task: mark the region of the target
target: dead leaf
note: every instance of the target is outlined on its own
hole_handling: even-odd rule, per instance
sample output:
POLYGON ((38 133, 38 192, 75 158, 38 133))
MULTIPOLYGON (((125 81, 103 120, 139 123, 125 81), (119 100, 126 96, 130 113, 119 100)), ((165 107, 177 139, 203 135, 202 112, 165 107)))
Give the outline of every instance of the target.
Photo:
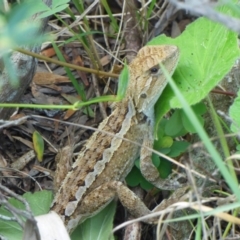
POLYGON ((110 55, 106 55, 100 59, 100 62, 102 66, 105 66, 110 63, 111 59, 111 56, 110 55))
POLYGON ((67 77, 51 73, 45 72, 39 72, 37 73, 36 73, 33 79, 33 82, 36 84, 41 85, 56 84, 63 83, 67 83, 72 82, 67 77))
POLYGON ((65 113, 63 119, 66 120, 68 120, 71 116, 72 118, 72 116, 76 111, 77 110, 68 109, 65 113))
POLYGON ((73 104, 79 101, 81 101, 81 98, 78 96, 76 96, 68 94, 62 93, 64 94, 61 94, 62 97, 66 99, 69 103, 73 104))
POLYGON ((49 57, 52 57, 56 55, 54 48, 48 48, 46 49, 42 51, 41 50, 41 55, 51 58, 49 57))
MULTIPOLYGON (((84 67, 84 64, 82 59, 74 49, 72 50, 73 58, 72 63, 78 66, 80 66, 84 67)), ((76 70, 78 74, 83 82, 85 86, 89 86, 89 83, 87 78, 86 73, 79 70, 76 70)))

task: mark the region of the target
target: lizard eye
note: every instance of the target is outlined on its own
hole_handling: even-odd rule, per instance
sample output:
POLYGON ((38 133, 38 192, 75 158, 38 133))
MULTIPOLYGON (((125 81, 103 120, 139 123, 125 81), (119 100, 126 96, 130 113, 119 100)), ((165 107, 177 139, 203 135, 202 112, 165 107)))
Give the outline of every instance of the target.
POLYGON ((151 74, 152 74, 154 75, 158 73, 159 69, 159 67, 155 66, 153 67, 149 70, 151 74))
POLYGON ((145 93, 141 93, 140 98, 146 99, 147 98, 147 94, 145 93))

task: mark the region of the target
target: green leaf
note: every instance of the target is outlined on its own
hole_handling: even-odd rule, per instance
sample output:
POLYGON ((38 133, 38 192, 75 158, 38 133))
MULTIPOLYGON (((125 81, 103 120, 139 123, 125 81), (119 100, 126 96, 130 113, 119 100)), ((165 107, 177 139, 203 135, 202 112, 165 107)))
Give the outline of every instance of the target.
POLYGON ((54 0, 52 1, 52 5, 53 6, 49 7, 43 2, 41 1, 31 0, 27 0, 29 1, 25 1, 27 9, 29 9, 28 14, 32 14, 31 15, 42 12, 38 17, 39 19, 47 17, 52 15, 63 10, 68 7, 69 0, 54 0))
POLYGON ((160 164, 160 157, 155 153, 153 153, 152 156, 152 161, 155 167, 158 168, 160 164))
POLYGON ((23 195, 23 196, 28 202, 32 211, 34 216, 38 216, 43 214, 47 214, 49 212, 51 204, 53 200, 53 195, 52 191, 43 190, 43 191, 36 192, 32 194, 32 193, 29 192, 23 195))
POLYGON ((163 158, 160 158, 160 164, 158 168, 159 174, 161 178, 166 179, 168 177, 172 170, 172 163, 169 161, 163 158))
MULTIPOLYGON (((195 133, 197 132, 195 128, 193 123, 192 122, 184 112, 182 112, 181 117, 182 119, 181 120, 183 124, 183 125, 187 132, 191 133, 195 133)), ((204 120, 200 115, 196 115, 196 116, 203 127, 204 123, 204 120)))
MULTIPOLYGON (((3 236, 9 240, 22 239, 22 233, 23 235, 22 229, 19 224, 16 223, 16 222, 4 220, 0 219, 0 235, 3 236)), ((24 209, 24 208, 23 204, 16 200, 12 198, 7 201, 13 206, 19 209, 24 209)), ((12 217, 12 214, 11 214, 6 210, 2 207, 0 209, 0 214, 4 216, 12 217)))
POLYGON ((69 5, 67 3, 71 2, 69 1, 71 0, 53 0, 52 3, 52 9, 55 9, 61 6, 62 5, 69 5))
MULTIPOLYGON (((27 200, 34 215, 35 216, 45 214, 49 212, 50 207, 53 197, 52 192, 50 191, 44 191, 32 193, 27 193, 22 196, 27 200)), ((10 240, 22 239, 23 231, 22 233, 22 228, 17 223, 12 221, 8 221, 0 219, 0 236, 2 236, 10 240)), ((19 201, 11 197, 8 201, 12 206, 22 210, 25 210, 25 206, 19 201)), ((4 216, 12 216, 12 214, 2 207, 0 209, 0 214, 4 216)))
POLYGON ((240 110, 239 112, 240 108, 240 91, 239 89, 238 94, 229 110, 229 114, 232 120, 231 128, 232 132, 239 132, 240 128, 240 110))
POLYGON ((141 181, 142 180, 140 180, 142 176, 139 169, 135 166, 134 166, 131 171, 127 176, 125 179, 127 183, 130 187, 135 187, 139 185, 141 181))
POLYGON ((202 115, 207 112, 207 110, 206 106, 203 102, 199 102, 201 103, 198 103, 192 106, 192 108, 195 113, 195 114, 202 115))
MULTIPOLYGON (((204 103, 199 103, 192 106, 192 110, 193 110, 202 126, 204 126, 204 118, 202 116, 206 111, 206 107, 204 103)), ((181 120, 184 127, 187 131, 187 132, 192 133, 196 133, 196 129, 194 127, 191 119, 187 116, 183 110, 181 110, 181 120)))
POLYGON ((171 157, 176 157, 185 152, 188 147, 189 147, 190 143, 186 141, 175 141, 172 146, 171 149, 170 153, 167 155, 171 157))
POLYGON ((135 165, 140 171, 140 158, 139 158, 135 160, 135 165))
POLYGON ((205 131, 199 122, 196 116, 187 102, 177 87, 174 81, 172 81, 171 77, 167 71, 161 63, 160 65, 164 75, 168 80, 174 92, 183 106, 186 113, 193 121, 195 125, 195 129, 197 129, 197 132, 199 136, 204 144, 211 157, 229 186, 234 193, 238 199, 239 202, 240 200, 240 194, 237 180, 235 174, 234 169, 232 168, 227 168, 225 164, 222 160, 222 158, 219 153, 215 148, 213 144, 207 135, 205 131))
MULTIPOLYGON (((239 54, 237 38, 237 34, 229 30, 223 25, 213 22, 203 17, 201 17, 188 26, 184 32, 178 37, 174 39, 168 38, 164 35, 155 38, 147 44, 149 45, 170 44, 177 45, 180 50, 180 57, 179 62, 173 77, 179 90, 190 105, 197 103, 207 96, 210 90, 214 88, 229 71, 233 65, 239 54)), ((178 108, 182 107, 177 98, 169 86, 168 85, 156 104, 155 108, 156 120, 156 126, 158 125, 161 118, 171 108, 178 108)), ((222 7, 220 12, 233 15, 230 9, 226 7, 222 7)))
POLYGON ((236 148, 236 150, 240 151, 240 145, 237 145, 236 148))
POLYGON ((165 131, 164 130, 168 120, 164 118, 162 119, 161 120, 159 126, 158 130, 157 128, 157 134, 156 132, 157 139, 158 139, 162 138, 165 134, 165 131))
POLYGON ((176 110, 167 122, 165 126, 165 133, 166 135, 174 137, 178 135, 183 129, 183 127, 181 119, 181 114, 180 110, 176 110))
POLYGON ((44 141, 42 137, 38 131, 34 131, 33 134, 33 138, 32 136, 34 149, 35 150, 37 157, 38 161, 41 162, 42 162, 44 151, 44 141))
POLYGON ((140 183, 140 187, 145 190, 147 191, 153 188, 154 186, 149 182, 142 176, 140 183))
POLYGON ((0 13, 0 23, 1 27, 0 36, 0 52, 10 48, 13 48, 20 45, 34 45, 39 44, 43 39, 38 33, 39 27, 39 22, 35 21, 27 21, 31 15, 28 13, 32 9, 27 7, 27 4, 23 3, 15 6, 8 12, 3 14, 0 13))
POLYGON ((173 142, 173 138, 169 136, 165 136, 161 138, 154 142, 154 149, 157 150, 164 148, 170 148, 172 146, 173 142))
POLYGON ((119 79, 117 95, 117 99, 118 101, 123 99, 125 96, 127 90, 129 79, 129 70, 126 64, 120 75, 119 79))
POLYGON ((113 220, 116 209, 116 203, 117 202, 113 201, 109 204, 101 211, 96 215, 90 218, 85 221, 78 227, 75 230, 71 236, 71 240, 99 240, 114 239, 112 233, 113 224, 113 220))
POLYGON ((17 74, 16 67, 13 63, 12 65, 11 57, 10 59, 9 54, 6 54, 2 56, 3 66, 7 67, 6 68, 6 71, 8 74, 9 79, 11 84, 14 88, 18 88, 19 86, 19 80, 17 74))
POLYGON ((68 7, 68 4, 64 4, 62 5, 57 7, 51 10, 49 10, 39 15, 39 18, 43 18, 53 15, 58 12, 62 11, 68 7))
MULTIPOLYGON (((152 189, 153 187, 153 185, 146 180, 142 175, 140 171, 140 167, 139 166, 140 163, 139 158, 136 162, 135 160, 135 166, 133 167, 131 171, 125 179, 127 183, 130 187, 135 187, 139 185, 140 185, 142 189, 147 190, 145 191, 152 189)), ((158 161, 159 163, 159 160, 158 161)))
POLYGON ((158 150, 158 151, 165 155, 168 155, 171 150, 171 148, 161 148, 156 150, 158 150))

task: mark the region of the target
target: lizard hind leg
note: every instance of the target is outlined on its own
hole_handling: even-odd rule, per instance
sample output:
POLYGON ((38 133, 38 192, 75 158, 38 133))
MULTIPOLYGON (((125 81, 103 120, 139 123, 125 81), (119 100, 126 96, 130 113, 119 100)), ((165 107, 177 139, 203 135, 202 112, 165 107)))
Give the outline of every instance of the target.
POLYGON ((117 181, 113 181, 104 184, 100 186, 92 191, 83 199, 78 211, 79 215, 85 215, 89 214, 90 216, 94 215, 99 211, 105 207, 108 203, 116 197, 118 197, 123 206, 126 207, 129 212, 135 217, 139 217, 144 216, 151 213, 151 212, 137 195, 121 182, 117 181))
MULTIPOLYGON (((168 206, 180 200, 186 193, 189 189, 189 187, 181 188, 176 191, 172 195, 169 200, 165 200, 158 205, 152 210, 149 210, 143 202, 137 195, 121 182, 117 181, 113 181, 104 184, 95 189, 86 196, 83 200, 81 204, 78 212, 82 215, 90 214, 92 216, 105 207, 110 201, 114 199, 114 197, 118 197, 121 203, 128 211, 131 215, 137 218, 145 216, 150 214, 155 213, 164 209, 168 206), (90 209, 95 212, 89 213, 90 209)), ((149 224, 156 224, 159 217, 154 216, 156 217, 146 218, 143 221, 149 224)))

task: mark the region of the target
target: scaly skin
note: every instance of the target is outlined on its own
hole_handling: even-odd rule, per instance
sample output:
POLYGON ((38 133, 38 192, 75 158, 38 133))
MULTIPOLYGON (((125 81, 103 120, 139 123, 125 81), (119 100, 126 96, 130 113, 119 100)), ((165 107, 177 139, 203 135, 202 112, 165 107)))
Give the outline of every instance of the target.
POLYGON ((128 89, 123 100, 115 105, 115 109, 110 116, 103 120, 98 129, 91 137, 80 152, 78 158, 65 178, 59 190, 56 195, 52 205, 52 210, 61 215, 70 233, 77 224, 94 215, 102 209, 116 196, 118 196, 123 205, 136 217, 150 213, 150 211, 135 194, 122 184, 122 182, 133 166, 136 158, 140 156, 141 162, 141 170, 144 176, 157 187, 169 189, 175 189, 180 186, 177 181, 168 183, 168 180, 161 180, 157 170, 151 162, 151 152, 140 146, 140 145, 152 148, 153 142, 154 110, 154 105, 161 94, 167 83, 167 81, 159 66, 160 61, 171 75, 173 73, 178 62, 179 52, 177 46, 169 46, 147 46, 142 48, 136 57, 129 66, 130 77, 128 89), (137 145, 121 139, 125 138, 140 144, 137 145), (106 132, 111 133, 118 137, 106 134, 106 132))

